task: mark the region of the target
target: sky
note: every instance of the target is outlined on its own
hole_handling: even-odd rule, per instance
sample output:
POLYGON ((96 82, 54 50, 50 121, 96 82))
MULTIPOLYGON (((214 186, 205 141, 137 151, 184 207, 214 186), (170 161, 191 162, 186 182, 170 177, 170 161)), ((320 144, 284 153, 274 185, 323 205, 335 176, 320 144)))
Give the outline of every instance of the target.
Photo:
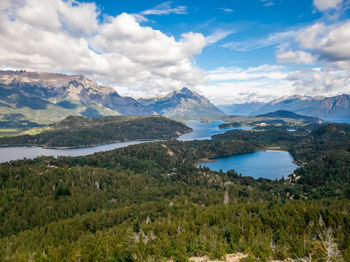
POLYGON ((350 92, 350 0, 218 0, 214 1, 192 0, 154 1, 89 0, 85 1, 69 0, 0 0, 0 69, 54 72, 69 74, 83 74, 102 85, 111 86, 121 95, 136 97, 160 96, 186 86, 205 96, 216 105, 270 100, 285 96, 297 95, 316 96, 332 96, 350 92))

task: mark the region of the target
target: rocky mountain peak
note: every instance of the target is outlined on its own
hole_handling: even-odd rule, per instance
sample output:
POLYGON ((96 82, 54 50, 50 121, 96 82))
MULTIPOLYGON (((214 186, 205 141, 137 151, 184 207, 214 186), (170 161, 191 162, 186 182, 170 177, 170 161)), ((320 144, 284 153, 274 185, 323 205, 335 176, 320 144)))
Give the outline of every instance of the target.
MULTIPOLYGON (((103 86, 89 79, 83 75, 70 75, 54 73, 17 71, 0 71, 0 95, 1 93, 0 101, 9 108, 13 107, 18 109, 6 110, 10 112, 15 110, 23 112, 18 108, 25 108, 29 107, 29 110, 49 110, 53 110, 57 112, 58 118, 52 118, 56 121, 68 114, 76 115, 79 114, 86 116, 115 115, 115 114, 130 115, 153 115, 154 111, 148 107, 139 103, 131 97, 122 97, 111 87, 103 86)), ((32 111, 30 114, 28 110, 28 116, 37 114, 32 111)))
POLYGON ((139 99, 138 101, 144 104, 149 106, 156 112, 160 114, 171 118, 182 119, 204 119, 213 118, 224 115, 224 113, 211 103, 208 99, 194 91, 193 91, 186 87, 184 87, 177 91, 172 92, 163 97, 152 98, 148 99, 139 99))
POLYGON ((188 94, 192 95, 193 93, 189 88, 185 87, 183 87, 179 92, 186 94, 188 94))

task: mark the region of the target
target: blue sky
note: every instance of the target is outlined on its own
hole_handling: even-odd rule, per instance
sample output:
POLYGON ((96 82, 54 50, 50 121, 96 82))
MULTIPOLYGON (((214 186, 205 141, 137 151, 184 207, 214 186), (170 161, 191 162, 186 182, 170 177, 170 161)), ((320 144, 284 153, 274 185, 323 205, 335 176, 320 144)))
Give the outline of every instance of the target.
POLYGON ((215 45, 204 48, 201 54, 196 57, 197 65, 204 69, 209 70, 221 66, 240 66, 244 67, 257 66, 268 63, 269 64, 275 63, 275 58, 274 54, 277 44, 260 48, 256 47, 251 47, 252 50, 244 51, 240 51, 223 47, 224 43, 237 42, 253 42, 267 38, 269 34, 298 29, 315 21, 322 18, 323 14, 316 11, 312 1, 308 0, 274 0, 270 1, 252 0, 238 0, 222 1, 104 1, 94 1, 101 10, 102 15, 107 14, 113 16, 117 15, 123 12, 139 14, 146 10, 159 6, 168 4, 173 9, 181 6, 185 7, 183 14, 170 13, 167 15, 147 15, 148 21, 141 23, 170 35, 174 36, 178 39, 182 33, 189 32, 198 32, 207 36, 218 31, 222 31, 233 32, 224 39, 215 43, 215 45))
POLYGON ((0 69, 24 69, 32 71, 60 72, 70 74, 84 74, 104 85, 112 86, 121 94, 135 97, 142 96, 146 97, 160 95, 187 86, 205 95, 216 104, 223 104, 273 100, 285 95, 331 96, 350 92, 350 0, 233 0, 199 1, 180 0, 166 1, 113 1, 101 0, 87 1, 65 0, 3 0, 0 4, 0 69))
MULTIPOLYGON (((266 63, 274 63, 275 59, 274 55, 275 45, 246 52, 238 51, 222 47, 223 44, 231 42, 252 42, 266 38, 270 34, 297 29, 312 23, 317 20, 322 19, 323 14, 314 7, 313 1, 307 0, 274 0, 270 1, 252 0, 233 0, 229 1, 132 1, 128 2, 124 1, 94 1, 101 10, 102 14, 117 15, 123 12, 138 14, 142 12, 159 6, 168 4, 172 9, 181 6, 185 7, 183 14, 170 13, 167 15, 147 15, 149 21, 141 23, 170 35, 179 38, 182 33, 193 31, 208 35, 215 33, 217 31, 231 31, 232 33, 225 38, 214 45, 204 49, 201 55, 197 56, 197 62, 200 67, 207 69, 211 69, 218 66, 237 65, 248 66, 257 66, 266 63)), ((342 17, 347 18, 348 11, 342 17)))

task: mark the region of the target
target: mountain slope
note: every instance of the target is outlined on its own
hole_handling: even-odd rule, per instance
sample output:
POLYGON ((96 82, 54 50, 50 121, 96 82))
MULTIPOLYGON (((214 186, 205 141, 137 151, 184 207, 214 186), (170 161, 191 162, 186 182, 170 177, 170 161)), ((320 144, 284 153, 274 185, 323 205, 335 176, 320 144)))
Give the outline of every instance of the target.
POLYGON ((70 115, 80 115, 93 117, 107 115, 153 115, 154 113, 150 108, 139 103, 132 98, 120 96, 113 88, 109 87, 101 86, 82 75, 70 75, 36 72, 14 71, 0 71, 0 100, 1 116, 2 120, 7 119, 13 120, 14 116, 21 120, 28 120, 36 123, 45 124, 58 121, 70 115))
POLYGON ((317 97, 299 96, 283 97, 272 101, 267 103, 252 103, 234 104, 224 107, 228 112, 230 109, 230 114, 253 115, 263 114, 279 110, 285 110, 293 112, 299 114, 303 115, 319 117, 324 118, 345 118, 350 117, 350 95, 346 94, 330 97, 325 97, 315 96, 317 97))
POLYGON ((172 92, 167 95, 163 97, 147 99, 139 99, 138 101, 143 104, 152 108, 156 112, 160 114, 171 118, 180 119, 207 119, 214 118, 219 116, 226 115, 214 105, 205 97, 185 87, 180 90, 172 92))

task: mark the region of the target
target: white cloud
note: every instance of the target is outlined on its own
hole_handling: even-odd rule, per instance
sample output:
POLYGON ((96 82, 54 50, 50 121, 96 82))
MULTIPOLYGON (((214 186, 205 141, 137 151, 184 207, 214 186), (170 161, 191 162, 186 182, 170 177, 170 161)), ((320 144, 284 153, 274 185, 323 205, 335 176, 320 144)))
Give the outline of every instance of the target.
POLYGON ((83 74, 104 84, 115 86, 123 95, 158 95, 161 90, 163 94, 186 85, 190 87, 204 82, 205 73, 193 64, 193 57, 199 54, 207 44, 207 40, 202 34, 190 32, 183 34, 179 40, 146 26, 141 26, 134 15, 124 13, 114 17, 109 17, 104 21, 99 23, 97 18, 99 13, 95 5, 63 0, 28 0, 24 1, 2 0, 0 7, 0 69, 22 69, 34 71, 61 72, 83 74))
POLYGON ((329 61, 350 61, 350 20, 347 21, 330 25, 326 25, 323 23, 317 23, 307 28, 299 33, 296 39, 300 45, 301 48, 306 49, 312 50, 314 53, 319 55, 321 59, 329 61))
POLYGON ((343 1, 344 0, 313 0, 313 4, 318 10, 322 12, 332 9, 340 9, 342 5, 343 1))
POLYGON ((235 11, 233 9, 227 8, 219 8, 222 10, 227 13, 232 13, 235 11))
POLYGON ((37 29, 48 30, 52 32, 58 32, 62 30, 65 30, 70 33, 77 35, 94 34, 98 26, 97 19, 96 19, 99 13, 94 3, 81 3, 74 0, 64 1, 49 0, 45 1, 39 0, 25 0, 20 4, 12 5, 12 12, 15 12, 16 21, 19 21, 26 25, 37 29))
POLYGON ((273 6, 274 4, 274 2, 270 0, 261 0, 262 4, 263 2, 265 7, 273 6))
POLYGON ((197 88, 215 104, 240 103, 251 101, 264 101, 288 94, 292 94, 292 82, 286 80, 288 73, 283 66, 271 65, 264 65, 257 67, 253 67, 246 69, 235 67, 221 67, 208 72, 207 80, 209 84, 201 85, 197 88))
POLYGON ((282 50, 278 50, 276 54, 277 63, 298 64, 308 64, 310 65, 315 63, 316 59, 313 55, 307 52, 303 51, 290 51, 292 50, 286 51, 282 50))
POLYGON ((244 69, 236 67, 221 67, 208 72, 208 83, 197 88, 215 104, 225 104, 251 102, 256 101, 264 102, 284 96, 298 95, 313 96, 321 95, 324 96, 332 96, 350 92, 350 69, 338 69, 334 67, 329 67, 306 69, 290 71, 284 66, 270 65, 263 65, 261 66, 244 69))
POLYGON ((71 34, 78 35, 89 35, 94 34, 98 29, 97 15, 98 17, 99 13, 96 7, 95 3, 80 3, 74 0, 71 0, 64 3, 61 2, 59 5, 59 11, 58 13, 61 24, 69 30, 71 34))
POLYGON ((293 72, 288 75, 287 80, 292 81, 293 85, 294 92, 297 94, 309 94, 314 96, 318 95, 325 96, 332 96, 341 94, 345 93, 349 93, 350 87, 350 69, 340 70, 336 68, 323 67, 323 68, 304 69, 293 72))
POLYGON ((251 67, 247 69, 243 69, 238 67, 220 67, 210 71, 207 77, 208 81, 220 81, 237 80, 242 81, 240 80, 264 79, 262 78, 275 79, 284 79, 288 74, 283 72, 283 67, 276 65, 263 65, 258 67, 251 67))
POLYGON ((329 63, 338 64, 340 68, 350 64, 350 19, 344 21, 329 23, 319 21, 309 26, 294 30, 269 34, 266 38, 255 39, 251 39, 239 42, 230 42, 220 45, 223 47, 233 50, 243 52, 269 47, 277 47, 276 58, 278 63, 302 64, 329 63))
POLYGON ((265 38, 248 40, 240 42, 230 42, 220 45, 222 46, 237 51, 244 52, 269 47, 277 47, 276 58, 278 63, 305 64, 312 64, 316 63, 329 62, 338 64, 342 67, 349 64, 350 60, 350 20, 345 20, 345 21, 328 24, 319 21, 309 26, 296 30, 292 30, 284 32, 274 33, 265 38))
POLYGON ((236 42, 229 42, 222 45, 221 46, 232 50, 244 52, 258 49, 273 46, 282 46, 288 43, 294 39, 298 32, 296 31, 288 31, 284 32, 281 32, 269 34, 268 37, 259 39, 251 39, 246 41, 236 42))
POLYGON ((187 8, 188 7, 184 6, 171 7, 172 2, 171 1, 167 1, 150 9, 144 10, 146 11, 141 12, 142 15, 168 15, 173 13, 176 14, 187 14, 187 8))
POLYGON ((206 37, 207 44, 210 45, 211 45, 225 38, 235 32, 231 30, 218 30, 216 31, 210 35, 206 37))

